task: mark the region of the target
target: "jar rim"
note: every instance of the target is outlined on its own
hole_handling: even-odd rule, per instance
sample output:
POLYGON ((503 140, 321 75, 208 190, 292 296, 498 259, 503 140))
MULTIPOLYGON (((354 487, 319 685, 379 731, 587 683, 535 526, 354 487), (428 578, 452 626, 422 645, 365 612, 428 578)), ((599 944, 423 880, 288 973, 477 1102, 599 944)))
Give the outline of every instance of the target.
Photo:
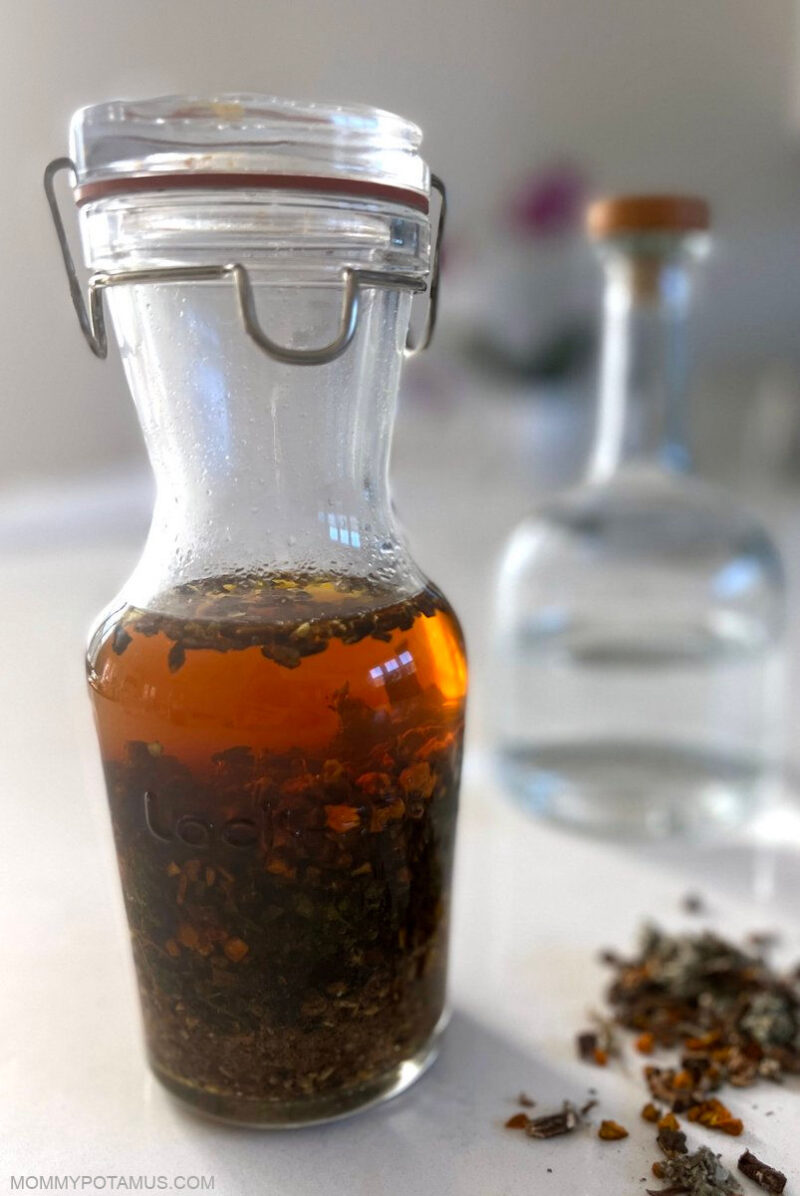
POLYGON ((430 189, 430 171, 419 153, 423 134, 416 124, 385 110, 370 107, 288 100, 266 95, 226 93, 211 97, 169 96, 130 101, 115 100, 79 109, 71 121, 71 155, 76 167, 76 198, 79 203, 125 191, 220 187, 261 187, 338 192, 409 204, 426 212, 430 189))

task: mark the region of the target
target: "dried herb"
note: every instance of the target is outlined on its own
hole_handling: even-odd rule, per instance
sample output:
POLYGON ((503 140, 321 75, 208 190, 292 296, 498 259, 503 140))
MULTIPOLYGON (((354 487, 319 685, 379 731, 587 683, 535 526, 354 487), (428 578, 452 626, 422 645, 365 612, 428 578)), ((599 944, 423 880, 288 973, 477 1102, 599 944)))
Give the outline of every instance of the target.
POLYGON ((639 1053, 648 1055, 653 1052, 655 1045, 655 1038, 651 1031, 646 1031, 637 1037, 635 1044, 635 1048, 639 1053))
POLYGON ((605 1141, 614 1141, 623 1139, 628 1137, 628 1131, 622 1126, 614 1120, 602 1120, 598 1130, 598 1138, 605 1141))
POLYGON ((778 1170, 762 1162, 748 1150, 743 1153, 738 1161, 738 1168, 742 1173, 768 1192, 780 1194, 784 1191, 787 1181, 786 1175, 778 1170))
MULTIPOLYGON (((647 1066, 644 1070, 645 1079, 652 1095, 659 1101, 669 1106, 674 1112, 682 1113, 705 1098, 706 1092, 710 1090, 707 1086, 711 1081, 707 1075, 695 1077, 688 1069, 663 1068, 654 1066, 647 1066)), ((717 1087, 719 1082, 715 1074, 713 1087, 717 1087)))
POLYGON ((529 1123, 529 1117, 524 1113, 520 1112, 510 1117, 505 1123, 505 1128, 510 1129, 526 1129, 529 1123))
POLYGON ((600 1102, 595 1098, 591 1098, 580 1108, 580 1113, 581 1117, 586 1117, 600 1102))
POLYGON ((657 1135, 657 1144, 667 1158, 673 1158, 687 1153, 686 1133, 677 1128, 661 1127, 657 1135))
POLYGON ((521 1106, 527 1108, 535 1107, 536 1102, 532 1099, 524 1092, 520 1092, 517 1099, 517 1103, 521 1106))
POLYGON ((578 1054, 580 1059, 587 1062, 595 1062, 595 1053, 598 1049, 598 1037, 596 1033, 592 1031, 585 1031, 580 1033, 576 1037, 576 1043, 578 1054))
POLYGON ((419 615, 430 617, 447 608, 440 593, 431 586, 402 601, 393 600, 392 592, 367 578, 330 577, 299 573, 295 575, 226 575, 182 584, 160 596, 151 609, 130 608, 122 614, 111 635, 114 654, 122 655, 133 641, 133 633, 148 637, 163 635, 170 643, 168 664, 173 672, 184 665, 187 651, 201 649, 225 652, 255 647, 268 659, 288 669, 296 669, 303 658, 322 652, 332 639, 352 646, 369 637, 388 643, 394 634, 410 630, 419 615), (332 610, 330 616, 320 617, 326 606, 332 610))
POLYGON ((676 1112, 688 1112, 698 1106, 694 1119, 733 1135, 742 1131, 740 1120, 714 1102, 713 1093, 725 1084, 745 1088, 762 1078, 777 1079, 784 1075, 800 1073, 800 987, 797 977, 781 977, 760 957, 748 953, 711 933, 671 936, 652 926, 645 931, 638 954, 630 960, 609 956, 615 975, 608 996, 618 1022, 633 1031, 649 1045, 680 1050, 680 1067, 645 1066, 645 1077, 652 1096, 676 1112))
POLYGON ((651 1102, 647 1102, 643 1107, 641 1111, 641 1117, 646 1121, 653 1123, 657 1123, 661 1117, 660 1111, 656 1105, 651 1102))
POLYGON ((170 649, 167 657, 168 667, 171 672, 176 672, 184 665, 186 658, 186 651, 183 643, 174 643, 170 649))
POLYGON ((117 655, 121 655, 132 642, 132 636, 125 630, 124 626, 120 624, 115 629, 112 635, 112 650, 117 655))
POLYGON ((741 1135, 743 1128, 742 1120, 734 1117, 726 1106, 716 1098, 710 1098, 690 1108, 687 1113, 688 1119, 692 1122, 697 1122, 711 1129, 716 1129, 733 1136, 741 1135))
POLYGON ((567 1134, 574 1131, 579 1123, 578 1113, 570 1102, 565 1102, 561 1112, 545 1115, 529 1120, 525 1131, 529 1137, 537 1139, 546 1139, 567 1134))
POLYGON ((163 1082, 206 1109, 246 1120, 266 1120, 289 1105, 302 1120, 309 1105, 326 1100, 325 1114, 378 1084, 429 1042, 444 1002, 449 890, 463 726, 463 674, 453 667, 462 650, 456 623, 438 592, 428 589, 398 603, 369 580, 228 576, 179 587, 148 610, 130 609, 91 646, 89 662, 114 829, 151 1058, 163 1082))
POLYGON ((681 1155, 653 1165, 653 1173, 668 1186, 661 1189, 647 1189, 648 1196, 739 1196, 742 1190, 738 1182, 707 1147, 702 1146, 691 1154, 681 1155))
POLYGON ((617 1055, 619 1051, 619 1047, 613 1024, 607 1019, 596 1014, 592 1015, 597 1025, 597 1030, 591 1031, 583 1031, 576 1036, 576 1045, 579 1058, 583 1061, 592 1063, 598 1066, 606 1066, 610 1057, 617 1055))
POLYGON ((747 940, 748 944, 760 955, 766 955, 777 947, 780 941, 780 937, 775 931, 760 931, 748 933, 747 940))

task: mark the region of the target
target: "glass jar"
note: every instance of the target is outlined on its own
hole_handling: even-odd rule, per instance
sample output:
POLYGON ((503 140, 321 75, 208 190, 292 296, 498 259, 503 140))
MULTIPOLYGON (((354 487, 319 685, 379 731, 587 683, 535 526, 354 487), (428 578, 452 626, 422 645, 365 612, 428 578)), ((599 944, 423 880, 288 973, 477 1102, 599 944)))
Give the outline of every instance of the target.
POLYGON ((708 209, 703 201, 668 197, 625 197, 597 203, 588 211, 590 228, 606 271, 599 411, 595 448, 585 483, 544 503, 515 529, 505 550, 496 593, 495 737, 502 776, 527 808, 583 829, 638 834, 703 833, 738 825, 766 801, 779 764, 784 581, 780 558, 767 532, 728 494, 690 476, 684 434, 688 323, 695 261, 707 248, 708 209))
POLYGON ((73 299, 94 352, 105 352, 104 295, 157 480, 151 533, 133 575, 96 623, 88 649, 88 670, 152 1067, 168 1090, 206 1113, 245 1124, 285 1126, 330 1119, 404 1090, 433 1058, 444 1018, 450 883, 467 677, 460 626, 447 601, 413 563, 393 515, 386 478, 390 433, 413 296, 431 275, 430 180, 416 126, 381 110, 297 104, 258 96, 226 96, 212 102, 182 97, 94 106, 75 114, 71 158, 52 164, 46 184, 60 233, 52 177, 62 165, 72 168, 93 303, 84 311, 72 271, 73 299))

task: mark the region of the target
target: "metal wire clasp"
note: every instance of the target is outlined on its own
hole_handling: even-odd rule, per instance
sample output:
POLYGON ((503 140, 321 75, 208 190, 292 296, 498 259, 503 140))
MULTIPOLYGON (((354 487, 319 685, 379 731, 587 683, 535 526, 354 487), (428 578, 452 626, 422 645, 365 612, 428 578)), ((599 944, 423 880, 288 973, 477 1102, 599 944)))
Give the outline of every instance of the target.
MULTIPOLYGON (((85 302, 55 191, 55 177, 62 171, 68 171, 76 178, 76 168, 71 158, 63 157, 49 162, 44 174, 44 187, 67 275, 72 302, 83 334, 91 350, 98 358, 105 359, 109 353, 102 295, 105 289, 112 286, 155 282, 210 281, 230 279, 234 284, 241 318, 247 335, 269 356, 283 364, 322 365, 335 360, 347 349, 357 330, 361 287, 378 287, 419 292, 426 290, 425 283, 415 275, 344 268, 341 274, 343 289, 339 331, 330 343, 320 348, 294 349, 279 345, 266 335, 259 322, 251 279, 247 268, 239 262, 218 266, 166 267, 114 273, 95 273, 88 281, 88 307, 85 302)), ((436 322, 438 302, 440 252, 446 216, 446 190, 440 177, 431 175, 431 185, 440 195, 440 211, 428 291, 428 309, 420 340, 415 344, 407 337, 406 354, 412 356, 426 348, 431 342, 436 322)))

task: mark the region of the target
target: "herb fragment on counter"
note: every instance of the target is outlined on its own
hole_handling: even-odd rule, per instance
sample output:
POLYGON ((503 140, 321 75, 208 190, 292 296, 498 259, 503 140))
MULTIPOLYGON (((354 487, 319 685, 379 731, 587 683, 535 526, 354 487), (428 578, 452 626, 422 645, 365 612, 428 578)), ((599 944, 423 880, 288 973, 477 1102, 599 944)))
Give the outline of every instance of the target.
POLYGON ((517 1103, 524 1108, 531 1108, 535 1106, 536 1102, 523 1091, 518 1096, 517 1103))
MULTIPOLYGON (((647 1065, 644 1069, 644 1076, 652 1096, 657 1100, 668 1106, 673 1112, 682 1113, 705 1098, 708 1091, 708 1077, 699 1077, 696 1081, 686 1069, 662 1068, 647 1065)), ((714 1088, 719 1085, 715 1081, 714 1088)))
POLYGON ((700 894, 693 892, 686 893, 681 901, 681 907, 685 913, 695 915, 701 915, 707 912, 706 902, 700 894))
POLYGON ((591 1098, 581 1107, 580 1112, 581 1117, 587 1116, 600 1102, 595 1098, 591 1098))
POLYGON ((583 1062, 598 1063, 598 1055, 600 1051, 598 1035, 593 1031, 580 1032, 576 1037, 576 1043, 578 1055, 583 1062))
POLYGON ((784 1192, 787 1181, 786 1175, 780 1171, 762 1162, 747 1149, 738 1160, 738 1168, 742 1173, 768 1192, 780 1194, 784 1192))
POLYGON ((720 1158, 703 1145, 691 1154, 679 1156, 653 1165, 653 1174, 668 1186, 661 1189, 647 1189, 648 1196, 739 1196, 743 1191, 738 1182, 722 1164, 720 1158))
POLYGON ((752 949, 762 956, 770 952, 780 944, 780 937, 776 932, 770 931, 757 932, 747 934, 747 942, 752 949))
POLYGON ((648 1055, 653 1053, 655 1045, 654 1035, 650 1031, 646 1031, 637 1038, 635 1044, 635 1048, 639 1053, 648 1055))
POLYGON ((648 1122, 654 1123, 658 1122, 661 1116, 660 1110, 658 1108, 654 1103, 648 1102, 642 1107, 641 1114, 642 1119, 648 1122))
POLYGON ((581 1060, 603 1067, 607 1065, 611 1057, 619 1054, 619 1046, 613 1023, 608 1019, 596 1014, 592 1016, 597 1025, 597 1030, 583 1031, 576 1036, 576 1043, 578 1055, 581 1060))
POLYGON ((579 1123, 579 1117, 573 1105, 569 1102, 565 1102, 561 1112, 529 1119, 525 1131, 529 1137, 537 1139, 545 1139, 570 1133, 574 1131, 579 1123))
POLYGON ((686 1134, 682 1130, 665 1127, 659 1130, 656 1140, 659 1147, 667 1158, 674 1158, 679 1155, 686 1155, 687 1149, 686 1134))
POLYGON ((599 1127, 597 1135, 599 1139, 606 1141, 614 1141, 623 1139, 629 1137, 628 1130, 613 1120, 603 1120, 599 1127))
POLYGON ((521 1129, 526 1129, 530 1119, 525 1113, 521 1112, 511 1116, 505 1123, 505 1128, 514 1130, 521 1129))
POLYGON ((739 1136, 744 1128, 741 1120, 733 1117, 729 1109, 718 1099, 712 1098, 690 1108, 687 1113, 689 1121, 699 1123, 711 1129, 717 1129, 732 1136, 739 1136))

